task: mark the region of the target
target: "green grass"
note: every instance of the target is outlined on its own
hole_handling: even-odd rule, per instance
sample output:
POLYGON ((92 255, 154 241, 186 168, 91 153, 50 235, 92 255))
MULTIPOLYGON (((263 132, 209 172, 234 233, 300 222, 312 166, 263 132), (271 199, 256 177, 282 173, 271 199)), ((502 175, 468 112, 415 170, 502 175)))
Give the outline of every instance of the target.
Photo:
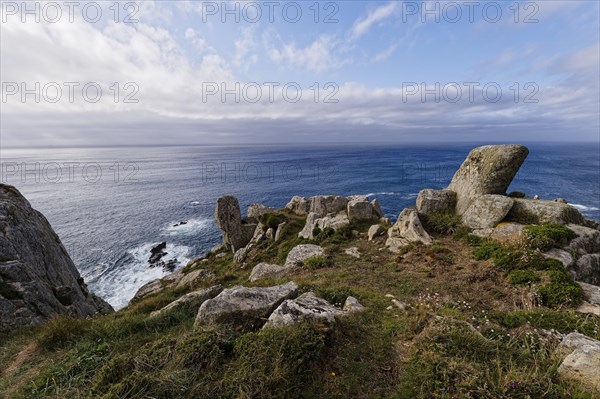
POLYGON ((314 256, 309 258, 304 262, 304 266, 312 270, 330 267, 333 265, 333 261, 329 258, 325 256, 314 256))
POLYGON ((536 273, 532 271, 528 270, 512 270, 508 275, 510 284, 516 285, 520 285, 533 283, 540 282, 541 280, 540 276, 536 273))
POLYGON ((460 216, 454 213, 435 213, 428 216, 423 216, 422 219, 424 227, 428 232, 447 235, 448 234, 453 234, 461 230, 462 226, 462 222, 460 216))

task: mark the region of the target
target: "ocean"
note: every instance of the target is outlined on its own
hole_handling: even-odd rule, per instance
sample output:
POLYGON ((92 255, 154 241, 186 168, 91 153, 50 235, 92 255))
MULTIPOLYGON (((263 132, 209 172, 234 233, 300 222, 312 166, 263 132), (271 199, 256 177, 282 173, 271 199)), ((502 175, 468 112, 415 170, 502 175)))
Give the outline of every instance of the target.
MULTIPOLYGON (((213 219, 214 206, 218 197, 225 194, 238 196, 243 213, 251 203, 261 203, 278 208, 284 206, 293 195, 337 194, 341 195, 364 194, 380 199, 385 216, 393 218, 405 207, 412 206, 420 189, 445 187, 474 144, 414 145, 384 146, 253 146, 227 147, 219 146, 17 149, 1 149, 0 181, 17 187, 38 211, 44 214, 60 237, 92 291, 103 297, 116 308, 124 307, 141 285, 166 273, 161 268, 148 268, 149 249, 161 242, 167 242, 167 260, 176 259, 179 265, 203 254, 221 240, 213 219)), ((578 144, 528 144, 531 153, 510 187, 544 199, 565 198, 587 217, 600 220, 600 149, 598 143, 578 144)))

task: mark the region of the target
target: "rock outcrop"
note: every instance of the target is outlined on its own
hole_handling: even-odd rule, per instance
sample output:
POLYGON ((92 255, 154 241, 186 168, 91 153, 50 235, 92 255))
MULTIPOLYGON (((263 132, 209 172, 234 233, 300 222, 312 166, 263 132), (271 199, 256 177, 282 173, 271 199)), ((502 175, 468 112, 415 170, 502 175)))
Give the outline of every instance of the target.
POLYGON ((584 219, 578 210, 567 204, 551 201, 514 198, 514 203, 505 220, 525 224, 541 224, 548 223, 567 224, 572 223, 579 224, 583 224, 584 219))
POLYGON ((302 244, 295 247, 288 253, 284 267, 296 267, 303 266, 304 262, 308 259, 312 257, 318 256, 322 256, 326 253, 323 248, 317 245, 311 244, 302 244))
POLYGON ((399 249, 404 246, 414 242, 419 242, 425 245, 432 245, 432 239, 422 226, 416 210, 415 209, 405 208, 400 214, 396 222, 388 231, 388 238, 385 245, 393 252, 398 252, 399 249))
POLYGON ((595 340, 579 333, 571 333, 565 337, 559 346, 558 351, 566 356, 557 371, 561 377, 578 382, 590 388, 600 390, 600 341, 595 340))
POLYGON ((218 227, 221 231, 223 238, 223 242, 231 248, 233 252, 246 246, 252 238, 254 234, 257 225, 254 223, 249 223, 241 218, 241 213, 238 199, 232 196, 223 196, 218 199, 215 211, 215 220, 218 227))
POLYGON ((456 206, 456 192, 446 189, 442 190, 424 189, 419 192, 416 202, 416 207, 419 214, 429 216, 438 213, 453 213, 456 206))
POLYGON ((87 287, 59 238, 43 215, 31 207, 30 203, 24 198, 16 188, 6 185, 0 185, 0 261, 0 332, 19 327, 38 324, 57 314, 67 314, 75 316, 87 316, 99 313, 107 313, 112 311, 112 307, 100 298, 88 291, 87 287))
POLYGON ((249 277, 249 281, 252 282, 267 278, 278 278, 284 276, 290 272, 291 268, 277 265, 273 264, 264 263, 260 263, 254 267, 249 277))
POLYGON ((156 317, 170 312, 182 310, 192 311, 196 312, 201 305, 203 303, 207 300, 215 297, 223 291, 223 288, 220 284, 212 287, 191 292, 177 299, 159 310, 150 313, 150 317, 156 317))
POLYGON ((284 300, 295 297, 299 288, 293 281, 286 284, 272 287, 262 287, 250 288, 241 286, 237 286, 224 290, 214 298, 208 300, 203 303, 199 310, 196 318, 194 327, 197 329, 212 329, 224 325, 234 325, 247 324, 254 325, 259 322, 263 318, 267 318, 284 300))
POLYGON ((463 215, 463 223, 468 227, 474 229, 479 229, 492 228, 502 221, 509 212, 513 206, 513 200, 510 198, 502 195, 488 194, 475 199, 463 215))
POLYGON ((313 292, 307 292, 295 299, 290 299, 283 302, 269 317, 263 328, 280 327, 293 324, 307 320, 317 320, 333 324, 335 321, 335 317, 344 313, 342 309, 337 308, 325 300, 316 296, 313 292))
POLYGON ((504 195, 509 186, 528 154, 528 149, 521 145, 489 145, 473 149, 453 177, 448 189, 454 191, 457 197, 456 212, 460 215, 465 213, 474 199, 486 194, 497 194, 504 195))

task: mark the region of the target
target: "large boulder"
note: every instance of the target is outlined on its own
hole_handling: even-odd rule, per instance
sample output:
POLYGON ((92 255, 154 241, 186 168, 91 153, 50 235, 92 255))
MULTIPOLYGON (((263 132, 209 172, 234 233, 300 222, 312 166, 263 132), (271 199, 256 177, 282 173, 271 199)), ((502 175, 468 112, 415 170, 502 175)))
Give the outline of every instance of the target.
POLYGON ((223 196, 218 199, 215 211, 215 221, 222 234, 224 243, 231 247, 234 252, 239 249, 245 247, 251 239, 256 228, 256 224, 249 224, 242 221, 239 203, 236 197, 230 196, 223 196))
POLYGON ((196 312, 201 305, 203 303, 207 300, 215 297, 223 291, 223 288, 220 284, 209 288, 202 289, 189 293, 170 303, 159 310, 150 313, 150 317, 156 317, 170 312, 183 310, 196 312))
POLYGON ((388 237, 386 244, 392 252, 398 252, 401 247, 414 242, 419 242, 426 245, 432 245, 432 240, 421 224, 417 211, 415 209, 405 208, 400 214, 396 222, 388 231, 388 237))
POLYGON ((368 231, 368 240, 371 241, 375 239, 377 237, 381 235, 386 231, 384 227, 380 224, 376 224, 371 226, 368 231))
POLYGON ((589 227, 573 224, 569 224, 566 226, 578 235, 570 241, 567 249, 576 255, 583 255, 589 253, 600 253, 600 231, 589 227))
POLYGON ((291 268, 277 265, 273 264, 264 263, 260 263, 254 267, 249 277, 249 281, 252 282, 262 279, 269 278, 277 278, 285 276, 286 274, 290 272, 291 268))
POLYGON ((98 313, 107 313, 112 311, 112 307, 100 298, 89 292, 87 287, 61 241, 44 216, 33 208, 17 189, 11 186, 0 184, 0 251, 0 331, 6 331, 14 328, 38 324, 57 314, 66 314, 76 316, 89 316, 98 313))
POLYGON ((562 377, 579 383, 590 388, 600 390, 600 341, 595 340, 579 333, 571 333, 564 338, 558 348, 559 353, 566 354, 566 356, 558 369, 558 374, 562 377))
POLYGON ((514 203, 505 220, 525 224, 541 224, 548 223, 567 224, 571 223, 578 224, 582 224, 585 220, 578 210, 567 204, 551 201, 530 199, 514 198, 514 203))
POLYGON ((453 213, 456 206, 456 192, 449 190, 442 190, 424 189, 419 192, 416 202, 416 207, 419 214, 427 216, 438 213, 453 213))
POLYGON ((486 194, 505 194, 509 186, 528 154, 528 149, 521 145, 488 145, 473 149, 455 174, 448 188, 456 193, 457 199, 456 210, 459 215, 465 213, 474 199, 486 194))
POLYGON ((217 296, 204 302, 201 306, 196 317, 194 329, 211 329, 223 325, 248 325, 254 327, 258 326, 262 323, 261 319, 266 318, 285 300, 293 297, 297 295, 298 287, 294 282, 290 282, 283 285, 268 287, 260 287, 250 288, 241 286, 237 286, 224 290, 217 296))
POLYGON ((574 274, 576 280, 595 285, 600 285, 600 254, 588 254, 581 256, 571 270, 574 274))
POLYGON ((312 212, 308 215, 305 226, 299 234, 299 237, 307 239, 313 239, 314 235, 313 233, 316 227, 322 230, 329 228, 336 230, 342 227, 349 225, 350 221, 345 211, 341 211, 336 214, 329 214, 323 217, 319 217, 317 213, 312 212))
POLYGON ((462 217, 463 223, 471 229, 479 229, 492 228, 494 227, 503 220, 513 206, 513 200, 505 196, 493 194, 488 194, 475 199, 471 204, 462 217))
POLYGON ((268 207, 262 204, 251 204, 247 209, 247 215, 248 219, 250 219, 256 222, 258 222, 263 215, 277 211, 274 208, 268 207))
POLYGON ((589 284, 582 282, 578 282, 578 284, 582 287, 584 294, 585 299, 591 304, 596 305, 600 305, 600 287, 596 285, 589 284))
POLYGON ((295 247, 289 252, 285 263, 285 267, 295 267, 302 266, 306 260, 312 257, 318 256, 322 256, 326 253, 323 248, 317 245, 311 244, 302 244, 295 247))
POLYGON ((380 219, 375 210, 372 203, 368 202, 368 200, 354 199, 348 202, 347 207, 347 215, 349 220, 366 221, 376 219, 380 219))
POLYGON ((289 210, 293 213, 300 216, 309 214, 311 204, 310 201, 303 197, 298 196, 294 196, 288 203, 285 208, 289 210))
POLYGON ((522 242, 525 236, 524 225, 516 223, 502 222, 494 228, 478 229, 473 231, 473 234, 483 238, 490 238, 506 244, 518 244, 522 242))
POLYGON ((330 195, 328 196, 319 196, 311 197, 310 202, 310 212, 316 214, 316 216, 321 218, 329 214, 336 214, 342 211, 346 211, 346 209, 349 199, 345 197, 339 196, 334 196, 330 195))
POLYGON ((332 324, 335 322, 335 317, 344 313, 341 309, 337 308, 322 298, 318 298, 313 292, 307 292, 297 298, 284 301, 270 316, 263 328, 277 327, 281 327, 293 324, 307 320, 316 320, 326 322, 332 324))

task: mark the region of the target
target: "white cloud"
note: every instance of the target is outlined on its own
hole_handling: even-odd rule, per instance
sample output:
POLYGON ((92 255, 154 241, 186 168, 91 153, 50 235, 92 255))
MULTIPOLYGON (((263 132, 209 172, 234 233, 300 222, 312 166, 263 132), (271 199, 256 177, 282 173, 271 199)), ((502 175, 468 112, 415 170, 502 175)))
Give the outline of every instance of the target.
POLYGON ((301 67, 305 67, 309 70, 315 72, 321 72, 330 68, 339 66, 343 63, 337 59, 333 52, 336 42, 333 37, 326 35, 322 35, 305 48, 298 48, 295 43, 283 44, 281 48, 270 47, 269 52, 271 60, 276 63, 280 63, 284 62, 291 65, 301 67))
POLYGON ((350 35, 351 39, 355 40, 367 33, 373 25, 377 23, 382 21, 390 16, 397 10, 398 2, 393 1, 385 5, 379 7, 373 10, 364 18, 357 20, 354 24, 351 30, 350 35))

